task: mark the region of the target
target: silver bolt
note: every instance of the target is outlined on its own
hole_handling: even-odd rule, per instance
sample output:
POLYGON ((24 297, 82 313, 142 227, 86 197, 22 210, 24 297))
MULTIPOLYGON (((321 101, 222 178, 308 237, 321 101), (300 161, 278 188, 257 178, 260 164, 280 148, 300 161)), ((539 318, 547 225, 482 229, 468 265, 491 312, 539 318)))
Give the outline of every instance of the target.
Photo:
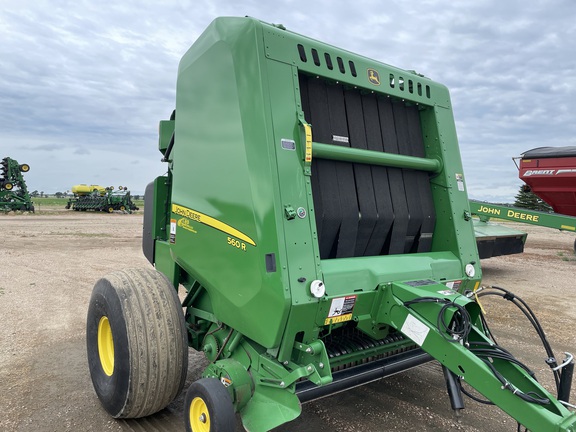
POLYGON ((322 369, 324 368, 324 365, 321 361, 319 364, 319 368, 322 369))
POLYGON ((306 350, 306 353, 311 353, 312 351, 312 350, 309 346, 306 350))
POLYGON ((199 418, 200 422, 205 423, 206 423, 206 421, 207 419, 205 414, 203 413, 202 413, 199 418))
POLYGON ((284 365, 288 365, 289 363, 287 360, 283 362, 284 365))
POLYGON ((281 382, 280 383, 280 387, 283 387, 281 388, 285 387, 285 382, 283 381, 281 382))
POLYGON ((313 369, 312 366, 308 366, 307 369, 308 372, 312 372, 313 369))

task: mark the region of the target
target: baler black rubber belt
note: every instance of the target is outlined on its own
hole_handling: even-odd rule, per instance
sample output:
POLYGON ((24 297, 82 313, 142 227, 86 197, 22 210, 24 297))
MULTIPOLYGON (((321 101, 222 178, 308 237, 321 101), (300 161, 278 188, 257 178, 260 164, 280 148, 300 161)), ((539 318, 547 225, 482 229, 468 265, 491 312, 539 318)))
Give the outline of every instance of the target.
MULTIPOLYGON (((408 227, 405 246, 404 253, 416 252, 417 248, 419 235, 422 224, 424 218, 424 214, 421 208, 418 179, 418 171, 403 169, 402 172, 408 207, 408 227)), ((409 125, 406 112, 406 105, 400 102, 392 103, 392 109, 394 116, 394 122, 396 129, 398 153, 405 154, 410 154, 409 132, 408 131, 409 125)))
MULTIPOLYGON (((388 254, 391 228, 395 218, 390 191, 388 176, 388 168, 380 166, 370 166, 355 164, 355 169, 359 202, 361 211, 361 220, 365 222, 365 230, 372 226, 372 231, 364 243, 364 237, 360 237, 357 246, 358 256, 376 256, 382 253, 388 254), (362 241, 363 251, 360 250, 360 241, 362 241)), ((349 91, 346 98, 351 142, 354 147, 382 152, 383 150, 376 97, 372 95, 361 95, 356 91, 349 91)))
MULTIPOLYGON (((416 171, 415 175, 417 183, 417 190, 419 194, 419 201, 423 216, 423 218, 419 234, 418 245, 415 252, 427 252, 431 250, 432 239, 435 223, 435 211, 428 173, 421 171, 416 171)), ((419 114, 417 106, 406 106, 406 113, 408 126, 410 153, 408 155, 425 158, 425 153, 419 114)))
MULTIPOLYGON (((316 202, 320 202, 322 213, 316 212, 317 227, 319 227, 319 241, 320 255, 322 259, 335 258, 337 250, 337 242, 342 221, 342 214, 341 195, 338 190, 337 162, 328 160, 314 159, 312 166, 312 177, 316 177, 317 181, 313 194, 316 208, 316 202)), ((330 131, 330 121, 327 92, 325 83, 317 79, 308 79, 308 101, 310 109, 306 120, 313 125, 313 140, 320 142, 329 143, 333 141, 330 131)))
MULTIPOLYGON (((410 195, 410 189, 406 187, 403 170, 398 168, 388 168, 388 174, 389 186, 393 210, 394 208, 394 222, 391 234, 389 248, 384 254, 404 254, 410 238, 413 239, 416 233, 408 230, 411 216, 408 200, 408 195, 410 195)), ((399 154, 398 141, 395 122, 391 103, 389 99, 378 98, 377 102, 382 145, 382 151, 399 154)))
MULTIPOLYGON (((355 256, 360 214, 359 212, 357 192, 353 164, 345 162, 336 162, 337 184, 325 185, 340 194, 341 212, 341 223, 338 237, 335 258, 351 257, 355 256)), ((329 141, 324 141, 332 144, 347 147, 351 145, 342 138, 348 138, 349 134, 346 113, 346 108, 342 86, 332 85, 326 85, 331 136, 329 141)))

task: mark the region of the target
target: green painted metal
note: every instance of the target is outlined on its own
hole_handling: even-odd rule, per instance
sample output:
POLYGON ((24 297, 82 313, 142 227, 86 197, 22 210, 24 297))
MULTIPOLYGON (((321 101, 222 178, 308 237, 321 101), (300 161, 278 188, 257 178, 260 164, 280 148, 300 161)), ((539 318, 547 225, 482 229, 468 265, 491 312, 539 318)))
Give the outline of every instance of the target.
MULTIPOLYGON (((571 430, 574 418, 555 402, 547 409, 528 407, 505 392, 500 395, 486 367, 466 346, 448 341, 434 325, 440 305, 405 306, 404 301, 424 296, 453 300, 469 310, 475 326, 471 337, 486 340, 478 321, 478 307, 461 294, 479 287, 481 272, 449 94, 445 87, 411 71, 398 69, 250 18, 217 18, 182 58, 178 72, 175 115, 160 124, 159 148, 168 164, 168 175, 157 178, 148 191, 154 208, 145 227, 146 236, 153 239, 153 247, 145 242, 145 253, 152 251, 152 261, 176 286, 183 285, 187 292, 184 302, 190 347, 205 353, 210 362, 203 375, 218 378, 226 385, 247 431, 267 431, 298 416, 301 410, 295 384, 304 378, 320 386, 333 381, 332 368, 415 347, 413 341, 401 336, 389 345, 382 342, 403 329, 408 314, 415 314, 430 334, 421 347, 478 388, 516 418, 537 428, 544 424, 564 432, 571 430), (321 259, 315 200, 315 160, 335 159, 345 166, 393 166, 399 176, 421 171, 432 196, 435 218, 427 251, 406 250, 402 253, 321 259), (417 116, 417 132, 422 143, 422 156, 412 156, 345 148, 314 139, 316 124, 306 122, 301 89, 302 77, 389 103, 417 116), (354 334, 343 346, 341 360, 331 357, 335 342, 349 334, 354 334)), ((516 380, 521 375, 513 365, 497 365, 516 380)), ((526 388, 542 391, 535 381, 522 375, 526 388)), ((406 193, 420 193, 416 187, 406 193)))
POLYGON ((26 164, 20 164, 14 159, 5 156, 0 163, 0 211, 6 212, 15 211, 29 211, 34 212, 34 206, 32 202, 22 173, 29 171, 30 167, 26 164))
POLYGON ((312 143, 312 155, 319 158, 374 165, 394 167, 426 171, 428 172, 437 173, 441 171, 441 165, 440 160, 420 158, 408 156, 351 148, 318 143, 312 143))
MULTIPOLYGON (((481 342, 494 345, 486 335, 479 317, 481 313, 479 305, 467 297, 455 292, 451 295, 445 295, 445 285, 431 283, 416 287, 402 283, 388 284, 382 287, 389 302, 395 305, 391 307, 387 304, 382 307, 383 320, 389 322, 395 327, 401 329, 411 327, 414 333, 418 332, 423 337, 419 342, 422 348, 464 381, 502 409, 531 431, 574 431, 576 427, 576 413, 572 413, 558 401, 523 369, 516 365, 507 361, 492 358, 492 365, 510 385, 504 387, 484 361, 472 354, 466 345, 481 342), (437 320, 442 303, 432 302, 413 304, 407 307, 405 303, 422 298, 436 298, 440 300, 448 299, 468 310, 473 323, 469 338, 461 344, 458 340, 448 341, 449 336, 438 329, 437 320), (525 394, 529 394, 548 399, 549 403, 543 405, 532 403, 528 403, 515 394, 515 388, 525 394)), ((452 318, 449 314, 446 323, 452 318)))
POLYGON ((485 238, 492 238, 496 237, 498 238, 510 236, 518 236, 522 238, 524 242, 527 236, 525 232, 517 230, 511 227, 485 220, 476 219, 474 220, 475 234, 478 241, 485 238))
POLYGON ((494 218, 524 223, 541 226, 562 230, 576 232, 576 217, 552 213, 541 212, 527 209, 470 200, 470 206, 472 214, 478 215, 481 220, 487 220, 494 218))

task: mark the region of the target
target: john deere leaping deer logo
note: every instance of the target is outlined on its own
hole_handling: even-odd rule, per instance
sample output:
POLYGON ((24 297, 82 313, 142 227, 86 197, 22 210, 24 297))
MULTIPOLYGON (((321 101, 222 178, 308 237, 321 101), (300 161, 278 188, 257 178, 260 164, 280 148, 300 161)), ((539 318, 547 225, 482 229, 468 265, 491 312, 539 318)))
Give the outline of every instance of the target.
POLYGON ((370 68, 368 69, 367 70, 368 75, 368 79, 372 84, 376 85, 380 85, 381 84, 379 74, 375 69, 370 68))

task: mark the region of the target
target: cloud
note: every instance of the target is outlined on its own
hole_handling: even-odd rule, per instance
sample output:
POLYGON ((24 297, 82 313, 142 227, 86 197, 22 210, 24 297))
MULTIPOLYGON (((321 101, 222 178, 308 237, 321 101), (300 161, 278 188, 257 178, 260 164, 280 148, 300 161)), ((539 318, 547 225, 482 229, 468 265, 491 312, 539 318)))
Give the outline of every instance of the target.
POLYGON ((75 149, 73 153, 76 155, 88 155, 91 153, 90 150, 87 149, 83 147, 81 148, 79 148, 75 149))
POLYGON ((165 172, 157 147, 158 121, 169 116, 175 104, 175 86, 179 59, 204 29, 217 16, 252 16, 268 22, 283 23, 288 29, 394 66, 415 70, 446 85, 450 90, 469 194, 479 199, 512 200, 520 184, 511 158, 528 149, 544 145, 576 145, 576 62, 571 41, 576 40, 576 3, 569 0, 521 2, 513 1, 453 2, 445 0, 429 0, 415 3, 370 1, 348 2, 341 0, 306 2, 291 0, 264 2, 254 0, 213 2, 208 0, 155 2, 130 0, 105 5, 92 0, 51 2, 40 0, 32 2, 5 2, 0 12, 0 96, 0 138, 4 155, 35 162, 26 179, 50 193, 76 184, 112 180, 141 192, 154 175, 165 172))

